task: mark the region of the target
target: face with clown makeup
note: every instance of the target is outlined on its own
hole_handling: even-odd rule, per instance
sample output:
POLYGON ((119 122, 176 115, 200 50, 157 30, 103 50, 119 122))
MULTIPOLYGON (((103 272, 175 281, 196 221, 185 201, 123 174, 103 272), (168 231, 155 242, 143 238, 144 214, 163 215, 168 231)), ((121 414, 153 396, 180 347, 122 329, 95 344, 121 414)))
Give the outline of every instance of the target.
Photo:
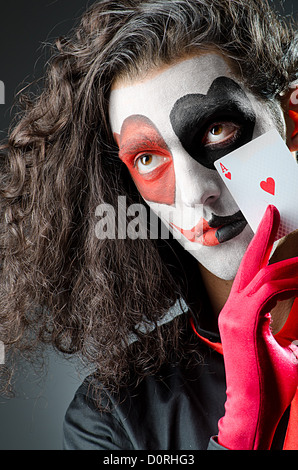
POLYGON ((112 131, 119 148, 119 158, 126 164, 135 183, 143 198, 171 230, 175 238, 209 271, 221 279, 230 280, 234 278, 244 253, 254 234, 214 168, 214 161, 277 126, 272 112, 266 104, 251 93, 233 72, 227 61, 216 52, 187 57, 173 64, 150 72, 143 77, 134 80, 122 79, 115 82, 111 92, 109 113, 112 131))

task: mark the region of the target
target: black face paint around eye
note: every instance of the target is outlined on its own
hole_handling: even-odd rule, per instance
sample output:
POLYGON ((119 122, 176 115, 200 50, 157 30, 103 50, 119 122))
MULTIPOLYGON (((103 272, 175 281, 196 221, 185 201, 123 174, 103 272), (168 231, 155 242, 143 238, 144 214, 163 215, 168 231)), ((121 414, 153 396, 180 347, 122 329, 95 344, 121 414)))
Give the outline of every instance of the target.
POLYGON ((192 94, 186 95, 177 100, 170 113, 170 119, 172 127, 184 148, 189 154, 194 159, 207 168, 214 169, 214 162, 218 159, 242 146, 252 140, 256 117, 250 101, 240 86, 233 80, 227 77, 219 77, 213 81, 208 91, 207 95, 199 94, 192 94), (211 146, 204 146, 202 140, 207 128, 214 123, 223 122, 232 122, 240 126, 239 134, 227 144, 211 146))

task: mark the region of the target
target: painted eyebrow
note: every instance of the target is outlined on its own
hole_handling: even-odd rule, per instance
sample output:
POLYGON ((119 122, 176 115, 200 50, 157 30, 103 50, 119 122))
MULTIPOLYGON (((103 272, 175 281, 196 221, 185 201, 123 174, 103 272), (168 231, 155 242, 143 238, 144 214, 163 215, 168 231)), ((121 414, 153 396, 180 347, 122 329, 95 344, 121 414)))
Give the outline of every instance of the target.
POLYGON ((125 119, 122 126, 119 138, 119 155, 122 160, 130 157, 142 150, 163 150, 168 153, 170 153, 166 143, 157 129, 151 120, 145 116, 141 115, 132 115, 125 119))
MULTIPOLYGON (((226 101, 219 104, 214 99, 214 107, 211 101, 212 109, 202 109, 202 107, 195 103, 189 104, 184 99, 184 102, 179 100, 183 107, 178 116, 177 114, 171 113, 171 121, 177 135, 176 129, 179 129, 178 134, 179 135, 187 133, 190 139, 194 131, 197 133, 204 127, 218 120, 233 121, 243 123, 247 120, 251 121, 251 114, 241 107, 239 106, 238 102, 227 99, 226 101)), ((187 98, 192 102, 192 95, 187 95, 180 99, 187 98)))
POLYGON ((177 100, 170 113, 170 118, 175 134, 184 137, 186 133, 190 139, 195 131, 196 135, 203 126, 208 123, 212 124, 212 120, 221 119, 229 119, 232 121, 238 118, 243 123, 246 121, 255 122, 255 115, 251 107, 251 103, 242 88, 233 80, 227 77, 218 77, 211 85, 206 95, 198 94, 189 94, 184 96, 177 100))
POLYGON ((138 134, 140 135, 135 135, 133 139, 123 142, 120 149, 121 153, 130 155, 138 153, 140 149, 145 150, 152 150, 155 148, 160 148, 166 150, 167 150, 167 147, 163 145, 163 142, 159 141, 152 140, 151 138, 149 139, 143 134, 138 134))

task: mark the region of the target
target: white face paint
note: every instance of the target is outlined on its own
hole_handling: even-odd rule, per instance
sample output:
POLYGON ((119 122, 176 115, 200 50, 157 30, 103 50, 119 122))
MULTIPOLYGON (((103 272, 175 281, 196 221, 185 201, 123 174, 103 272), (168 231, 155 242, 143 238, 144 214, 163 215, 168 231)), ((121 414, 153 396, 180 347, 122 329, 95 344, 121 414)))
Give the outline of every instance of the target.
POLYGON ((234 278, 244 253, 253 235, 235 202, 212 165, 216 159, 232 151, 276 126, 268 108, 247 90, 243 86, 232 72, 227 62, 218 54, 209 53, 189 58, 135 81, 118 81, 111 92, 110 101, 110 124, 120 149, 119 156, 127 166, 143 198, 170 228, 177 239, 206 268, 220 278, 229 280, 234 278))

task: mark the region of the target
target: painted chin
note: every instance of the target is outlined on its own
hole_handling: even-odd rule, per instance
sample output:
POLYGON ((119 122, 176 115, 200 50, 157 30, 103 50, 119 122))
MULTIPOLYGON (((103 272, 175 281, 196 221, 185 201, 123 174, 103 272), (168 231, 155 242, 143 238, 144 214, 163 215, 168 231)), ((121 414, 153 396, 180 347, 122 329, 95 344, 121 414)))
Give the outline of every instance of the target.
POLYGON ((235 277, 244 254, 248 246, 254 235, 252 230, 247 223, 243 231, 237 236, 235 236, 226 241, 215 246, 201 245, 197 243, 190 242, 184 238, 187 243, 181 243, 184 247, 199 263, 202 266, 219 278, 226 280, 233 280, 235 277))
POLYGON ((179 227, 172 223, 171 226, 180 232, 189 242, 196 243, 203 246, 211 247, 219 245, 231 240, 241 234, 247 225, 247 222, 240 211, 232 216, 224 217, 219 217, 215 216, 214 220, 208 223, 205 219, 201 218, 196 226, 189 230, 186 230, 179 227), (213 225, 217 224, 217 226, 213 225))

